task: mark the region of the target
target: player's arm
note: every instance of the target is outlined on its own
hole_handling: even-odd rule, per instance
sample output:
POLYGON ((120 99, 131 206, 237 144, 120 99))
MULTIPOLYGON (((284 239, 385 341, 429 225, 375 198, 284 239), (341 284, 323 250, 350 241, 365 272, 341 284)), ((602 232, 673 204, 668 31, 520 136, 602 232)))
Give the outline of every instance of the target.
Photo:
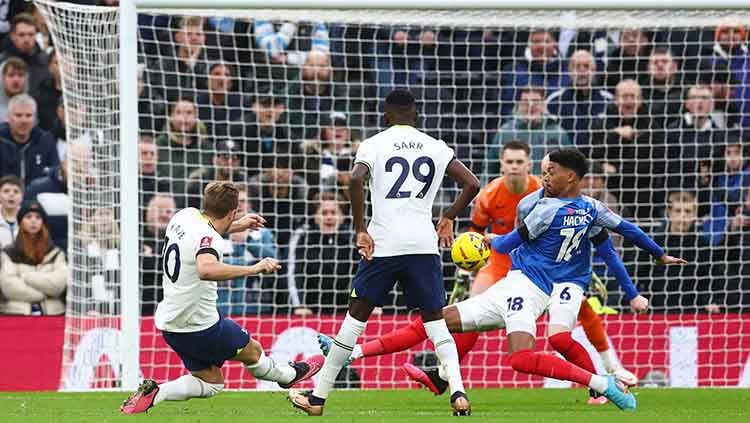
POLYGON ((632 310, 638 313, 645 312, 648 306, 648 300, 644 297, 640 295, 624 265, 621 259, 617 253, 606 229, 602 229, 598 234, 591 238, 592 243, 595 247, 595 254, 604 260, 609 269, 613 272, 618 283, 625 293, 625 298, 630 303, 632 310))
POLYGON ((479 191, 480 183, 477 177, 460 161, 454 158, 449 162, 446 172, 461 188, 461 192, 452 205, 443 214, 438 223, 436 228, 440 246, 446 248, 452 244, 454 235, 453 230, 453 222, 457 215, 470 204, 479 191))
POLYGON ((528 228, 523 223, 518 227, 516 228, 508 234, 500 235, 490 233, 485 235, 485 242, 490 245, 492 249, 502 254, 507 254, 519 246, 524 242, 528 242, 530 240, 528 228))
POLYGON ((206 281, 221 281, 230 280, 262 273, 271 273, 281 269, 281 267, 276 259, 266 258, 251 266, 241 266, 225 264, 219 261, 218 256, 214 250, 210 251, 199 251, 196 257, 196 266, 199 278, 206 281))
POLYGON ((352 213, 353 223, 356 235, 356 245, 361 256, 370 261, 374 252, 374 241, 367 231, 364 219, 365 199, 364 184, 369 174, 369 166, 362 162, 356 162, 351 173, 351 177, 349 185, 350 201, 352 213))
POLYGON ((688 262, 680 258, 667 255, 661 246, 660 246, 642 230, 636 225, 615 213, 601 203, 596 201, 596 206, 598 210, 597 220, 597 224, 612 230, 620 234, 635 245, 648 252, 656 259, 657 263, 665 265, 674 264, 684 264, 688 262))
POLYGON ((242 217, 233 221, 229 228, 226 232, 231 233, 240 232, 248 229, 251 230, 257 230, 265 227, 266 220, 258 214, 250 213, 242 217))

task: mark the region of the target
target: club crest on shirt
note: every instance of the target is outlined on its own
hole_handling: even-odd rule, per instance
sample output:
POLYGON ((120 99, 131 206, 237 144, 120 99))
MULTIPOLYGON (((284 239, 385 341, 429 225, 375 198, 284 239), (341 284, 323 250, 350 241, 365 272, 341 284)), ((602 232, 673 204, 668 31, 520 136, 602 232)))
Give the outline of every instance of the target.
POLYGON ((201 239, 200 246, 202 248, 206 248, 211 246, 212 241, 212 237, 206 236, 201 239))

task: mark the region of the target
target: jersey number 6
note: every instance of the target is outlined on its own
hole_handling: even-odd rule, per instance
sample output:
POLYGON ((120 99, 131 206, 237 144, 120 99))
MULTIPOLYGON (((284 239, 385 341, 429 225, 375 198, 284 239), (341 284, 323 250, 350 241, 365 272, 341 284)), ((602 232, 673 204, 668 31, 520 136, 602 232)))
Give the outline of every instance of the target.
POLYGON ((411 198, 411 191, 399 191, 404 182, 405 182, 411 168, 411 172, 416 180, 425 184, 421 191, 417 194, 417 198, 423 198, 429 190, 433 181, 435 173, 435 166, 434 162, 430 157, 422 156, 415 160, 412 167, 404 157, 395 156, 386 161, 385 168, 385 172, 392 172, 395 164, 401 165, 401 172, 393 186, 385 197, 390 199, 405 198, 411 198), (427 165, 427 173, 422 173, 423 165, 427 165))

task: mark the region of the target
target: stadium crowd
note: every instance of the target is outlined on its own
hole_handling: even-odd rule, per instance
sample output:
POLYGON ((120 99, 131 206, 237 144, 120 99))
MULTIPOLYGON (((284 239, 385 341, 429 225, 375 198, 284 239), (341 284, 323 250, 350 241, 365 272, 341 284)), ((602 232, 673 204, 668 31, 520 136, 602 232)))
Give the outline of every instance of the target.
MULTIPOLYGON (((182 207, 199 207, 202 190, 212 180, 230 180, 240 186, 242 211, 255 211, 268 219, 266 230, 231 235, 225 242, 225 262, 249 264, 263 257, 276 257, 284 263, 282 274, 236 280, 220 286, 220 307, 223 314, 288 313, 345 313, 350 280, 357 262, 349 216, 346 186, 358 142, 382 128, 380 100, 395 86, 407 86, 420 101, 421 128, 446 141, 485 183, 501 175, 499 156, 504 143, 521 140, 531 146, 532 172, 539 175, 541 158, 555 147, 576 146, 593 160, 592 172, 586 180, 586 192, 619 213, 633 218, 673 254, 691 260, 689 266, 662 268, 625 244, 620 249, 641 292, 651 299, 655 311, 692 312, 738 312, 750 308, 750 215, 750 172, 746 144, 750 122, 750 58, 746 28, 730 22, 714 28, 626 29, 619 30, 525 29, 503 31, 384 27, 303 22, 275 22, 224 17, 174 17, 140 14, 138 79, 141 233, 142 314, 152 315, 161 294, 163 234, 172 215, 182 207)), ((73 228, 75 241, 68 243, 71 185, 78 193, 96 181, 90 165, 95 154, 89 142, 66 138, 66 117, 85 112, 83 105, 62 101, 61 64, 41 15, 22 1, 10 1, 0 23, 0 314, 63 314, 69 244, 87 259, 71 265, 89 282, 78 297, 88 299, 83 312, 108 313, 119 295, 113 281, 119 268, 118 242, 102 242, 96 233, 117 233, 117 209, 99 207, 86 222, 73 228)), ((456 192, 447 184, 438 203, 446 204, 456 192)), ((611 288, 609 306, 620 306, 618 291, 611 288)), ((447 284, 454 283, 453 266, 445 266, 447 284)), ((116 0, 76 2, 116 5, 116 0)), ((386 312, 401 305, 398 294, 386 312)))

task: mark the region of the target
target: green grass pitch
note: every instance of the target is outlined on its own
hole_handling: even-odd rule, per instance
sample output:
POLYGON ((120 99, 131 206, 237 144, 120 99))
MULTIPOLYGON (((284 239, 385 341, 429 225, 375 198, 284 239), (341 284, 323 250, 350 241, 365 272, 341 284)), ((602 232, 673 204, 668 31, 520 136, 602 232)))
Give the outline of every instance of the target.
MULTIPOLYGON (((639 409, 634 413, 622 413, 612 405, 590 406, 585 404, 586 392, 581 389, 477 389, 469 391, 473 407, 472 421, 524 423, 529 422, 572 422, 576 423, 597 422, 681 423, 694 422, 750 422, 750 389, 711 389, 677 390, 641 389, 636 391, 639 409)), ((119 415, 118 408, 125 395, 118 393, 0 393, 0 421, 5 422, 33 423, 38 422, 73 423, 94 422, 173 422, 177 423, 200 422, 210 423, 241 422, 302 422, 311 419, 294 410, 286 400, 284 392, 224 392, 212 399, 196 399, 185 402, 165 402, 154 408, 147 415, 125 416, 119 415)), ((426 391, 412 390, 393 390, 389 391, 336 391, 328 402, 323 421, 364 423, 371 422, 424 422, 453 421, 457 418, 450 415, 447 396, 436 398, 426 391)))

